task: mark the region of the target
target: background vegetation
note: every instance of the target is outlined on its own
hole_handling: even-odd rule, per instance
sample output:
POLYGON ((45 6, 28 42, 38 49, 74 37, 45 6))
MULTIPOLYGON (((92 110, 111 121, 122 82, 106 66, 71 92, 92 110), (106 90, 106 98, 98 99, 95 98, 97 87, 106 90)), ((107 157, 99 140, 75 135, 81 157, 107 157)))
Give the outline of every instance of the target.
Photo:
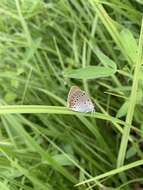
POLYGON ((137 0, 77 0, 0 0, 0 100, 1 104, 0 109, 1 118, 0 123, 0 190, 66 190, 76 189, 80 190, 109 189, 140 189, 143 182, 143 154, 142 150, 143 146, 143 69, 142 65, 143 57, 143 26, 142 22, 143 0, 137 0), (72 85, 77 85, 89 93, 95 105, 96 113, 83 113, 73 112, 65 107, 68 91, 72 85))

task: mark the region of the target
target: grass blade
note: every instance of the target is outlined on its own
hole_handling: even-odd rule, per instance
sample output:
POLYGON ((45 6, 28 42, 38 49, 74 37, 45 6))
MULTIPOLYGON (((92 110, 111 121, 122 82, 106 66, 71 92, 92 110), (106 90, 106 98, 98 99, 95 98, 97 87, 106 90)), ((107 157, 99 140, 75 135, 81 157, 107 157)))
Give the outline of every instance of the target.
MULTIPOLYGON (((132 86, 131 93, 129 100, 128 111, 126 117, 126 124, 127 122, 130 126, 132 123, 134 112, 134 110, 136 105, 137 95, 139 79, 139 75, 142 63, 143 63, 143 19, 142 21, 140 36, 139 42, 138 53, 137 64, 136 64, 134 73, 133 82, 132 86)), ((125 156, 127 148, 128 140, 130 132, 130 127, 126 126, 125 125, 121 141, 120 148, 117 161, 117 167, 119 167, 123 165, 124 164, 125 156)))

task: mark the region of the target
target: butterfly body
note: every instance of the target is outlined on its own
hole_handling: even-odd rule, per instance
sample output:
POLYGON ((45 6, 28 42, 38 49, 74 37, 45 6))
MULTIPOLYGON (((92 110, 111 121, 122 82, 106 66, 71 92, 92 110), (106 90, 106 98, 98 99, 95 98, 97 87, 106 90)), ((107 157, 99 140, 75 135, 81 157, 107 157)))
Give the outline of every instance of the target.
POLYGON ((72 86, 69 92, 68 96, 67 105, 68 103, 67 108, 68 106, 71 110, 81 112, 93 112, 94 110, 94 106, 91 100, 85 91, 82 91, 79 87, 75 86, 72 86))

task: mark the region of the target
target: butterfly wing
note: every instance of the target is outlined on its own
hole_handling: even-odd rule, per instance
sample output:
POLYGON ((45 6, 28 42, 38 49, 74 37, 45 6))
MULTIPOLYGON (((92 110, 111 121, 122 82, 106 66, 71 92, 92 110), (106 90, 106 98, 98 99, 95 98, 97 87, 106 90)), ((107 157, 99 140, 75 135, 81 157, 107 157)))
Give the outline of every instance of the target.
POLYGON ((81 88, 75 86, 71 87, 71 88, 69 92, 68 99, 68 107, 73 110, 75 111, 84 112, 90 112, 94 111, 94 106, 86 92, 79 89, 81 88))
POLYGON ((94 106, 92 102, 91 101, 91 100, 85 91, 80 91, 78 95, 76 104, 75 105, 75 111, 84 112, 93 112, 94 110, 94 106))
POLYGON ((68 94, 67 103, 67 107, 69 107, 70 108, 74 102, 74 99, 73 101, 74 97, 75 95, 76 97, 76 92, 81 90, 80 89, 80 88, 76 86, 72 86, 70 89, 69 93, 68 94))
POLYGON ((80 90, 80 88, 76 86, 72 86, 68 94, 68 101, 75 92, 80 90))

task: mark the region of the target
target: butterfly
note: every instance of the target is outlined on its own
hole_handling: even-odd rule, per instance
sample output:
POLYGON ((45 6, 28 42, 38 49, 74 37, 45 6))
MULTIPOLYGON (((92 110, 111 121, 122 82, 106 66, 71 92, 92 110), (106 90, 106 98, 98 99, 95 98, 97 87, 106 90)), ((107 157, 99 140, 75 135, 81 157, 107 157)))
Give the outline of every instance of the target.
POLYGON ((74 111, 81 112, 93 112, 94 110, 94 106, 91 100, 86 92, 81 90, 78 86, 72 86, 68 94, 67 105, 67 107, 74 111))

